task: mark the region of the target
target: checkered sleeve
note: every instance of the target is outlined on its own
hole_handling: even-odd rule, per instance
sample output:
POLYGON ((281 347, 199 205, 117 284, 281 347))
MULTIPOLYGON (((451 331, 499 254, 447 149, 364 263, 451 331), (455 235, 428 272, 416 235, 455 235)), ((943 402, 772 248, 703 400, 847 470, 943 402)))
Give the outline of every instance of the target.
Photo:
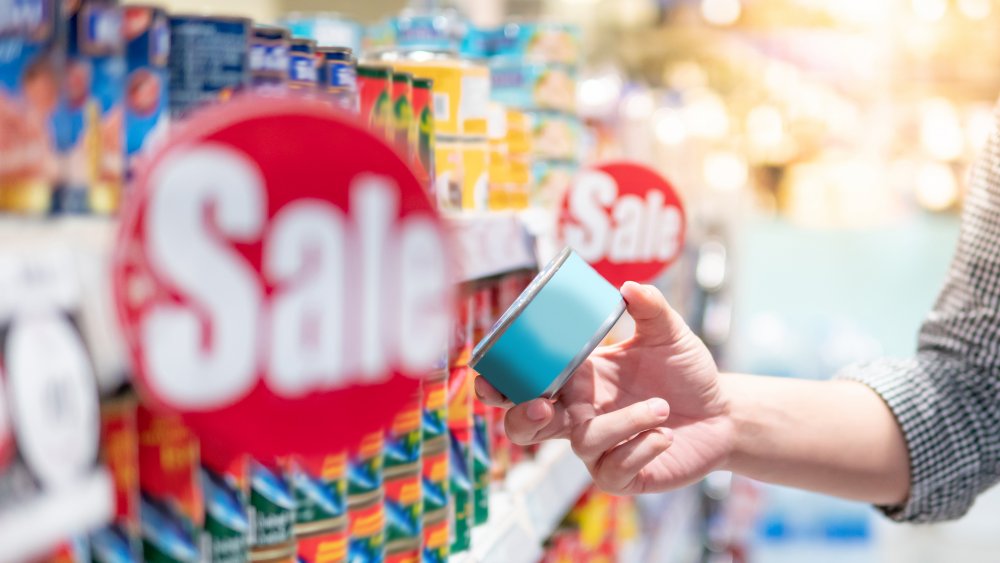
POLYGON ((898 521, 927 522, 958 518, 968 510, 977 495, 1000 480, 1000 136, 996 122, 987 147, 973 168, 963 212, 959 240, 946 283, 920 331, 917 356, 909 360, 882 360, 848 368, 837 377, 859 381, 875 389, 896 416, 908 444, 912 481, 909 499, 901 506, 879 507, 890 517, 898 521))

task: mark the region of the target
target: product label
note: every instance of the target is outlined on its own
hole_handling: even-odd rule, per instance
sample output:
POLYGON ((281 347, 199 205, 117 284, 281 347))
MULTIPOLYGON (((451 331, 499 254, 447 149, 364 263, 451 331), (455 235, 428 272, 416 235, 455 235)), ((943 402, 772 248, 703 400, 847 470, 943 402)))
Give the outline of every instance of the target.
POLYGON ((235 563, 245 561, 250 542, 250 523, 248 511, 248 500, 249 468, 247 458, 241 457, 233 462, 225 471, 217 472, 208 468, 203 468, 202 477, 206 504, 205 533, 207 546, 206 555, 215 563, 235 563))
POLYGON ((129 6, 124 9, 124 25, 126 40, 125 120, 126 152, 131 157, 137 154, 148 144, 165 134, 169 89, 168 80, 167 59, 169 51, 169 26, 166 14, 160 10, 146 7, 129 6))
POLYGON ((422 398, 418 392, 410 403, 405 406, 395 418, 386 435, 384 454, 384 467, 387 475, 401 469, 418 468, 421 457, 422 431, 422 398))
POLYGON ((251 27, 249 21, 237 19, 185 18, 172 16, 170 20, 169 103, 171 116, 179 117, 201 104, 228 98, 236 91, 248 85, 250 81, 249 50, 251 27))
POLYGON ((348 468, 348 493, 349 497, 369 495, 381 490, 383 481, 383 462, 382 451, 384 443, 384 435, 382 431, 377 431, 364 437, 358 449, 351 453, 348 468))
POLYGON ((295 503, 287 480, 280 470, 253 461, 251 473, 250 518, 253 534, 251 541, 253 550, 270 551, 271 547, 294 544, 293 526, 295 519, 295 503))
POLYGON ((414 550, 418 553, 422 534, 422 481, 420 469, 415 467, 412 473, 395 476, 386 480, 386 536, 387 552, 396 553, 403 551, 414 550))
POLYGON ((379 496, 363 504, 353 505, 349 508, 349 547, 348 560, 352 562, 365 563, 379 563, 383 561, 385 552, 385 539, 384 535, 385 517, 385 507, 383 497, 379 496))

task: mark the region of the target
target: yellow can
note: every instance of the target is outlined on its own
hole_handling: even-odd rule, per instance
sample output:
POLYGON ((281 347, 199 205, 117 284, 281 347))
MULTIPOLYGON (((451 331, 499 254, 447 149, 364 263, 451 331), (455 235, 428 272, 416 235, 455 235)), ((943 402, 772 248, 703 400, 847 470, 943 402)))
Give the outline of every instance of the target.
POLYGON ((415 77, 433 79, 433 98, 432 103, 436 135, 448 137, 485 136, 487 131, 487 110, 490 94, 490 80, 489 69, 483 65, 452 58, 442 58, 427 61, 393 60, 391 63, 395 71, 412 73, 415 77))
POLYGON ((456 210, 462 208, 462 184, 463 172, 462 151, 458 140, 437 139, 434 147, 436 175, 435 180, 435 192, 438 208, 444 210, 456 210))
POLYGON ((488 142, 483 138, 476 139, 463 139, 460 144, 462 159, 462 208, 469 210, 484 210, 489 208, 490 189, 488 169, 489 161, 488 142))

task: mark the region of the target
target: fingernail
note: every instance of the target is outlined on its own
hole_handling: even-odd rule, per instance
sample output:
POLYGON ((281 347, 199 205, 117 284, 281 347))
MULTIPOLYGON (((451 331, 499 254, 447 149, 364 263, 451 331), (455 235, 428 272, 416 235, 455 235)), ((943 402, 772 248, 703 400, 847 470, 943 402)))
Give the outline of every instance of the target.
POLYGON ((528 419, 535 422, 539 422, 545 419, 548 413, 547 405, 541 400, 533 400, 528 405, 526 409, 526 414, 528 419))
POLYGON ((669 415, 669 405, 663 398, 654 398, 647 401, 647 405, 653 415, 659 418, 665 417, 669 415))

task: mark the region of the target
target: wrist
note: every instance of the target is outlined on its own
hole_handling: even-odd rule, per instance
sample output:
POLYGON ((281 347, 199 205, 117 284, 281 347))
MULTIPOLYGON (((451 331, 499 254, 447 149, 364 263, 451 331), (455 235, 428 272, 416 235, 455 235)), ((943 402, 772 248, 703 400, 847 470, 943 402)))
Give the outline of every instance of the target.
POLYGON ((755 419, 760 410, 752 408, 752 394, 748 388, 750 377, 741 374, 723 373, 719 376, 720 393, 723 397, 725 408, 724 414, 729 431, 726 452, 719 469, 739 473, 748 454, 751 449, 749 445, 755 436, 760 435, 761 423, 755 419))

